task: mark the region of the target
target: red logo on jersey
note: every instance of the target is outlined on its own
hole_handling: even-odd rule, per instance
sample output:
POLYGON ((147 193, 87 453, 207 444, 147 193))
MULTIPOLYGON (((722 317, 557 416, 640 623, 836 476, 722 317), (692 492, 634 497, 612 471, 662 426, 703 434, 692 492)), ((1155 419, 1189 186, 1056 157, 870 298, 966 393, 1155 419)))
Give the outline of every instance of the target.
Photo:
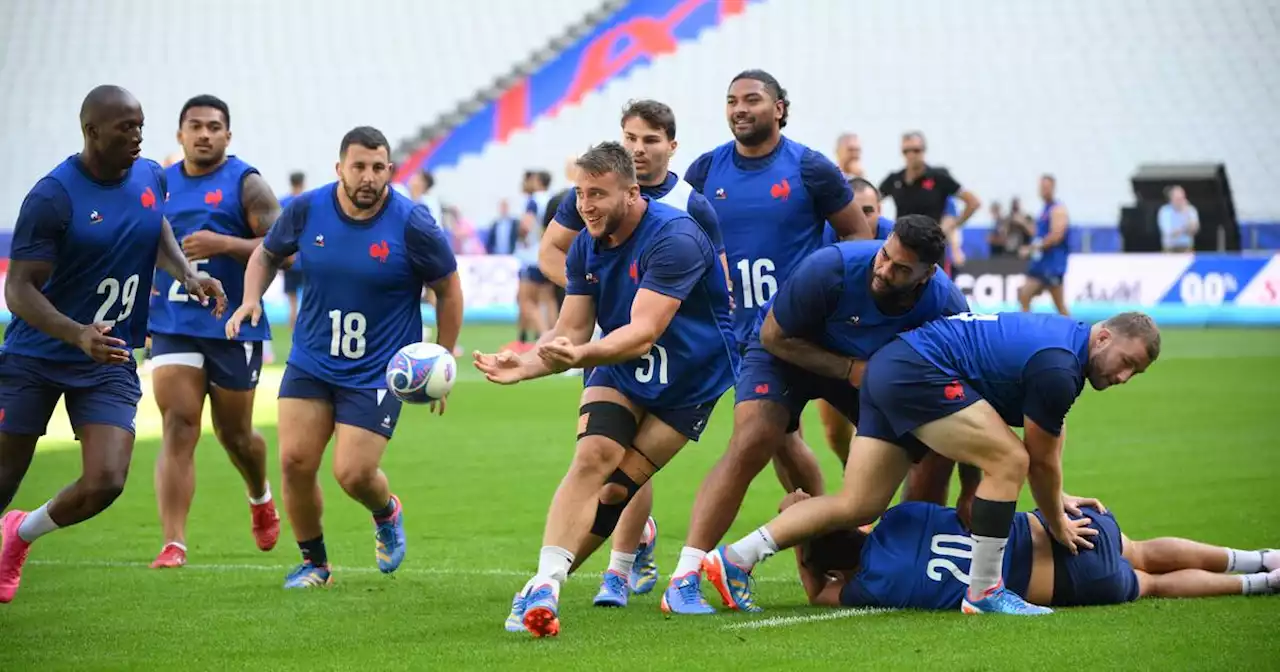
POLYGON ((946 400, 950 401, 959 400, 963 400, 965 397, 964 389, 962 385, 959 381, 953 381, 945 386, 944 393, 946 400))
POLYGON ((387 242, 384 240, 379 243, 375 243, 370 246, 369 251, 371 258, 378 260, 381 263, 385 263, 389 255, 390 251, 387 242))
POLYGON ((157 200, 155 194, 151 187, 147 187, 141 195, 140 199, 141 205, 145 208, 155 210, 157 200))
POLYGON ((769 386, 766 382, 766 384, 759 384, 755 386, 754 390, 756 394, 767 394, 769 391, 769 386))
POLYGON ((922 187, 926 190, 932 190, 935 185, 935 180, 932 178, 928 178, 921 182, 922 187))
POLYGON ((780 183, 772 185, 770 192, 772 197, 775 199, 779 199, 784 201, 788 200, 791 193, 791 188, 788 180, 784 178, 780 183))
POLYGON ((638 261, 632 261, 629 268, 629 275, 633 282, 638 283, 638 278, 639 274, 638 269, 638 261))
POLYGON ((3 408, 0 408, 0 423, 3 423, 5 415, 5 412, 3 408))
POLYGON ((215 208, 219 206, 223 199, 223 194, 220 188, 210 192, 206 192, 204 199, 205 204, 215 208))

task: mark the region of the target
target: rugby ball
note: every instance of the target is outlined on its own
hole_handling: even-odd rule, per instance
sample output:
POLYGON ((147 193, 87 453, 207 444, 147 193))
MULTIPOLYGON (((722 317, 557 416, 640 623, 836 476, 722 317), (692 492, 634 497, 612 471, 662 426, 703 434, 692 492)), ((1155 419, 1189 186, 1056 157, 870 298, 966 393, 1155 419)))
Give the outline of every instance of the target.
POLYGON ((388 389, 403 402, 413 404, 424 404, 441 399, 450 392, 457 375, 456 361, 449 351, 435 343, 418 342, 402 347, 391 359, 386 368, 385 379, 388 389))

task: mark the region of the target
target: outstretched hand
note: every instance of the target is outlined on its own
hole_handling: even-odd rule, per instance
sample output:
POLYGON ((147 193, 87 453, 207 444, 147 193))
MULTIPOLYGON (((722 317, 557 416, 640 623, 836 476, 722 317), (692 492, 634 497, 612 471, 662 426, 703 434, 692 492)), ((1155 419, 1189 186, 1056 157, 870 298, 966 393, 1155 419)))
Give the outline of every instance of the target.
POLYGON ((474 366, 485 375, 488 380, 495 383, 506 385, 514 384, 524 380, 524 365, 519 356, 512 351, 508 350, 498 353, 482 353, 475 350, 473 357, 474 366))

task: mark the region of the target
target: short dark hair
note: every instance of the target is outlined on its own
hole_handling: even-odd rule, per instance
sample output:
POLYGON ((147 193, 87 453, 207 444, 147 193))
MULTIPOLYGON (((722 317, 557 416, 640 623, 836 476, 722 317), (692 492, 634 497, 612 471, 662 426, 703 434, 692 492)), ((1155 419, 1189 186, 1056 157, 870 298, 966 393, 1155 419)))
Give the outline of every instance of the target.
POLYGON ((229 108, 226 102, 215 96, 207 94, 202 94, 191 98, 185 102, 181 109, 179 117, 179 126, 181 127, 185 120, 185 116, 188 111, 194 108, 205 107, 215 109, 221 112, 224 118, 224 123, 229 130, 231 126, 231 122, 229 108))
POLYGON ((391 148, 384 134, 376 128, 369 126, 359 126, 346 133, 343 137, 340 148, 340 158, 344 158, 349 147, 356 144, 369 149, 385 148, 390 156, 391 148))
POLYGON ((434 187, 435 182, 434 177, 432 172, 428 170, 422 170, 421 173, 423 177, 424 183, 427 189, 429 190, 434 187))
POLYGON ((862 190, 869 189, 876 193, 877 201, 881 200, 881 195, 876 185, 865 178, 855 176, 849 179, 848 182, 852 190, 855 194, 862 190))
POLYGON ((612 173, 618 176, 625 187, 636 183, 637 179, 631 153, 618 142, 606 141, 591 148, 578 158, 575 164, 582 173, 594 177, 612 173))
POLYGON ((779 128, 785 128, 789 114, 790 101, 787 97, 787 92, 780 84, 776 78, 766 71, 759 69, 749 69, 738 74, 731 80, 731 84, 742 79, 748 79, 760 82, 765 86, 766 90, 775 100, 783 102, 783 113, 779 123, 779 128))
POLYGON ((639 118, 651 127, 663 130, 669 140, 676 140, 676 122, 673 110, 666 104, 650 99, 631 100, 623 111, 620 123, 624 125, 630 118, 639 118))
POLYGON ((305 181, 305 173, 301 171, 295 171, 289 175, 289 181, 291 186, 296 187, 300 187, 304 185, 305 181))
POLYGON ((1146 353, 1151 363, 1155 362, 1161 351, 1161 336, 1158 328, 1152 317, 1142 312, 1131 311, 1118 314, 1104 321, 1103 326, 1122 337, 1142 340, 1146 348, 1146 353))
POLYGON ((947 242, 945 234, 937 221, 925 215, 911 214, 899 217, 894 223, 893 234, 901 245, 913 251, 921 262, 930 265, 939 263, 944 257, 947 242))
POLYGON ((905 141, 911 139, 919 139, 923 149, 927 149, 927 140, 922 131, 916 130, 910 130, 902 134, 902 140, 905 141))

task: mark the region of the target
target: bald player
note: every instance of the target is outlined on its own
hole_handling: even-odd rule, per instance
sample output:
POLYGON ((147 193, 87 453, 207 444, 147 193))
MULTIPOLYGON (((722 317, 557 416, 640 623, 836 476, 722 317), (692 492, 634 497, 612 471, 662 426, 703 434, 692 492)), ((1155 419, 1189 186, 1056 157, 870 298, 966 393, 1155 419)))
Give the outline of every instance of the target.
POLYGON ((106 509, 123 491, 134 443, 134 421, 142 392, 132 351, 144 345, 153 272, 158 267, 181 281, 184 290, 203 306, 215 296, 214 315, 221 315, 226 303, 218 280, 200 277, 186 258, 161 210, 167 186, 162 168, 152 160, 140 160, 144 116, 140 104, 128 91, 116 86, 98 86, 87 95, 80 110, 83 150, 65 159, 31 189, 21 206, 14 232, 5 297, 13 316, 0 351, 0 508, 7 507, 15 495, 57 403, 64 397, 69 421, 82 446, 82 476, 33 512, 11 510, 0 519, 0 603, 10 603, 16 594, 31 543, 50 532, 85 521, 106 509))

